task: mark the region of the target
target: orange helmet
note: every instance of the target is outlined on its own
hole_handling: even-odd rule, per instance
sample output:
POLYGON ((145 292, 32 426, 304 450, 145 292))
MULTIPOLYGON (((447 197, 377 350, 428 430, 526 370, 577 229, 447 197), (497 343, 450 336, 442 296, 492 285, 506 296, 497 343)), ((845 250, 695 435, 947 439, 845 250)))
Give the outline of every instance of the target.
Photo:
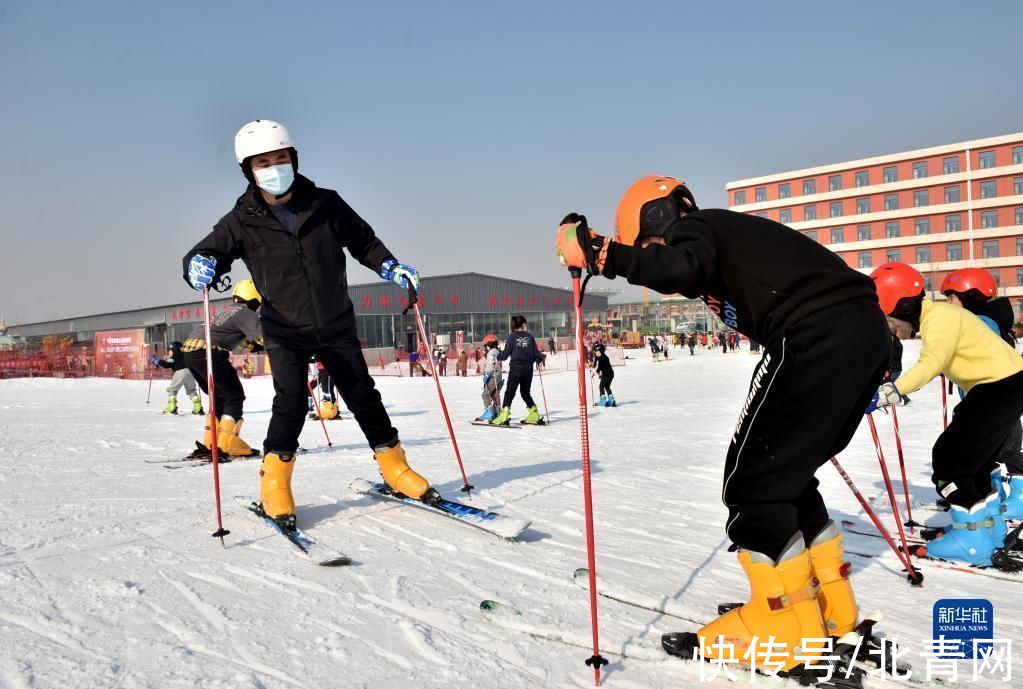
POLYGON ((997 296, 997 286, 993 276, 986 270, 979 268, 965 268, 953 272, 946 276, 941 285, 940 292, 946 295, 950 293, 963 294, 975 289, 983 298, 991 298, 997 296))
POLYGON ((491 333, 486 335, 483 339, 482 344, 485 346, 498 346, 498 339, 496 334, 491 333))
POLYGON ((924 291, 925 281, 922 274, 907 264, 899 262, 889 262, 883 264, 873 271, 870 276, 874 281, 881 309, 887 315, 892 315, 896 310, 900 301, 905 298, 915 298, 923 295, 924 291))
POLYGON ((680 218, 680 213, 698 210, 692 194, 682 181, 672 177, 651 175, 641 178, 628 189, 619 204, 615 218, 615 237, 617 242, 628 245, 634 245, 641 236, 663 236, 667 229, 680 218))

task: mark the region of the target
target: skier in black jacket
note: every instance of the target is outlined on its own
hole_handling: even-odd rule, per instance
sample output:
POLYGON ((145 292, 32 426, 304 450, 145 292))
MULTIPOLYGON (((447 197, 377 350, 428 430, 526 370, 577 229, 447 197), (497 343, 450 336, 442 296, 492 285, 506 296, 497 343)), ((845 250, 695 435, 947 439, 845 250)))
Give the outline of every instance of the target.
POLYGON ((229 271, 234 260, 242 259, 263 298, 260 316, 272 371, 275 393, 261 471, 261 503, 265 512, 287 528, 295 526, 295 505, 290 486, 299 436, 306 417, 306 379, 308 358, 314 354, 324 364, 372 448, 384 480, 392 488, 412 498, 430 500, 436 496, 428 481, 411 469, 363 358, 357 333, 354 310, 347 287, 345 249, 362 264, 377 272, 381 277, 411 291, 419 287, 419 275, 412 267, 399 263, 366 222, 333 190, 319 188, 297 172, 298 157, 287 129, 272 120, 257 120, 242 127, 235 139, 236 158, 249 185, 235 205, 183 259, 185 278, 195 289, 206 289, 229 271))
POLYGON ((614 372, 609 358, 606 354, 606 349, 604 343, 599 343, 594 346, 596 357, 595 367, 599 378, 599 389, 600 399, 596 403, 597 406, 608 407, 616 407, 617 405, 613 394, 611 390, 611 384, 614 378, 614 372))
MULTIPOLYGON (((557 246, 561 263, 609 278, 624 276, 633 284, 701 300, 731 328, 766 345, 737 424, 726 460, 722 498, 730 513, 725 531, 735 546, 753 592, 749 603, 722 615, 699 631, 708 646, 722 634, 733 646, 738 659, 754 639, 772 636, 786 648, 785 671, 804 670, 792 652, 804 639, 838 636, 853 629, 858 614, 839 532, 829 517, 813 473, 849 443, 889 363, 889 331, 871 279, 849 268, 842 259, 802 234, 771 220, 725 210, 699 210, 689 189, 679 179, 652 176, 639 180, 626 193, 617 210, 614 242, 590 231, 583 216, 569 214, 558 231, 557 246)), ((661 640, 668 653, 689 656, 700 643, 693 634, 668 634, 661 640)))
POLYGON ((497 356, 498 360, 503 361, 510 358, 508 382, 500 412, 490 423, 496 425, 508 425, 510 421, 510 406, 518 389, 528 408, 527 418, 522 419, 522 423, 528 425, 542 425, 543 420, 530 393, 533 371, 533 367, 539 364, 543 358, 532 335, 526 331, 527 321, 522 315, 513 315, 511 319, 511 332, 506 341, 504 350, 497 356))

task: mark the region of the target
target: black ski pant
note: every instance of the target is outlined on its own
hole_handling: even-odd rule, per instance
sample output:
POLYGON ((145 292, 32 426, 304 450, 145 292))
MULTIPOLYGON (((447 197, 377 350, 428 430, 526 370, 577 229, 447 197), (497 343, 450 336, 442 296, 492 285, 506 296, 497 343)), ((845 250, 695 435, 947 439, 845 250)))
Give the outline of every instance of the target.
POLYGON ((1012 430, 1000 449, 996 455, 996 461, 1005 465, 1008 473, 1015 475, 1023 475, 1023 422, 1014 425, 1012 430))
POLYGON ((614 375, 613 371, 600 374, 599 393, 602 396, 612 394, 611 389, 611 382, 613 381, 614 375))
POLYGON ((328 399, 332 403, 336 403, 335 391, 336 387, 329 373, 326 369, 323 369, 318 372, 318 379, 317 383, 320 390, 321 399, 328 399))
MULTIPOLYGON (((238 421, 243 417, 244 390, 237 373, 231 364, 229 353, 223 350, 213 349, 212 364, 215 393, 214 397, 215 409, 218 419, 225 414, 238 421)), ((184 353, 186 364, 204 394, 209 395, 206 365, 206 353, 204 349, 184 353)))
POLYGON ((531 384, 533 376, 533 371, 532 366, 512 364, 509 369, 509 374, 507 382, 507 387, 503 399, 503 407, 509 407, 514 399, 517 390, 529 409, 534 407, 535 403, 531 395, 531 384))
POLYGON ((789 538, 799 529, 809 541, 821 531, 829 518, 814 474, 819 467, 846 447, 863 418, 866 407, 880 383, 887 366, 891 341, 885 318, 874 300, 856 300, 821 309, 791 324, 769 341, 756 370, 726 458, 722 498, 730 513, 725 532, 735 545, 777 559, 789 538))
POLYGON ((264 451, 293 453, 297 450, 299 436, 307 416, 307 392, 308 361, 314 353, 331 377, 344 403, 353 414, 369 445, 374 448, 388 444, 397 439, 397 431, 392 425, 366 364, 357 335, 353 329, 347 337, 327 345, 321 345, 308 349, 293 349, 272 345, 268 350, 275 392, 270 423, 264 445, 264 451))
POLYGON ((1023 371, 1002 380, 974 386, 954 409, 951 422, 938 438, 932 450, 932 479, 940 494, 956 506, 969 507, 992 492, 990 475, 1002 450, 1013 433, 1018 429, 1023 409, 1023 371))

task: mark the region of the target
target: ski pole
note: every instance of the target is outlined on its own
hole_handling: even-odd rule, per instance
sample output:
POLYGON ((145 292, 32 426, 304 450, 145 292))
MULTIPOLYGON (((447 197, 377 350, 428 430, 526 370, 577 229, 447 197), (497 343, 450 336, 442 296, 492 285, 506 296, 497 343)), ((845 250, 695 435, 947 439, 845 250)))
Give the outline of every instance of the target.
POLYGON ((907 563, 908 553, 904 553, 898 548, 890 534, 839 462, 836 457, 832 457, 830 461, 844 480, 872 522, 899 560, 907 569, 910 573, 908 579, 914 585, 922 585, 923 577, 921 572, 907 563))
POLYGON ((332 448, 332 443, 329 437, 325 424, 325 422, 320 411, 320 406, 312 387, 311 380, 307 380, 307 388, 315 407, 326 439, 329 447, 332 448))
POLYGON ((148 407, 150 403, 151 392, 154 374, 153 370, 150 371, 146 403, 148 407))
POLYGON ((941 383, 942 397, 943 429, 947 429, 948 424, 947 413, 947 403, 946 380, 946 376, 942 373, 940 377, 941 383))
POLYGON ((890 504, 892 508, 898 531, 902 544, 903 549, 906 554, 906 562, 910 566, 909 570, 912 574, 915 570, 911 567, 911 557, 906 536, 894 492, 880 440, 872 414, 867 414, 868 419, 868 423, 875 446, 887 492, 890 504))
POLYGON ((593 646, 593 655, 585 661, 586 665, 593 667, 595 684, 600 685, 601 666, 609 664, 607 660, 600 655, 597 589, 595 554, 595 547, 588 424, 588 406, 585 377, 586 373, 582 316, 583 288, 581 282, 581 269, 570 267, 575 305, 576 347, 579 359, 578 364, 577 380, 580 415, 580 433, 582 461, 586 538, 589 579, 590 608, 593 646))
POLYGON ((907 513, 907 520, 904 525, 912 528, 922 526, 914 521, 912 515, 910 494, 903 448, 901 441, 901 437, 897 413, 895 404, 891 406, 894 431, 896 440, 896 445, 900 464, 900 468, 904 490, 904 494, 907 513))
POLYGON ((538 373, 545 410, 545 415, 546 423, 549 424, 549 415, 547 402, 545 392, 543 381, 542 370, 538 367, 537 371, 538 373))
POLYGON ((211 535, 220 538, 222 546, 224 547, 224 536, 231 533, 223 527, 222 517, 219 474, 218 438, 219 434, 217 423, 212 355, 214 350, 211 341, 210 327, 209 288, 203 290, 203 307, 207 379, 208 386, 209 420, 212 436, 211 448, 217 522, 218 530, 211 535))
MULTIPOLYGON (((432 377, 435 383, 437 394, 449 433, 457 461, 463 480, 463 486, 460 490, 470 495, 474 486, 469 484, 449 414, 441 387, 439 377, 435 369, 432 356, 428 356, 432 377)), ((430 341, 418 305, 418 296, 412 302, 413 307, 420 335, 425 346, 429 346, 430 341)))

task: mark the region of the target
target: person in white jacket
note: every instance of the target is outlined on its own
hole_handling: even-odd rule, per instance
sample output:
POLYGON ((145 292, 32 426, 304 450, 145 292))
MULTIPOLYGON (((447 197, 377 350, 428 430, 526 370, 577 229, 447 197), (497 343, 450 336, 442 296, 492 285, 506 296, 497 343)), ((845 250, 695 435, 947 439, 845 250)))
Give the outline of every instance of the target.
POLYGON ((476 420, 488 423, 496 417, 499 412, 501 388, 503 387, 503 378, 502 363, 499 359, 499 344, 497 336, 491 333, 484 337, 483 344, 486 352, 483 376, 483 389, 481 396, 485 407, 483 412, 476 420))

